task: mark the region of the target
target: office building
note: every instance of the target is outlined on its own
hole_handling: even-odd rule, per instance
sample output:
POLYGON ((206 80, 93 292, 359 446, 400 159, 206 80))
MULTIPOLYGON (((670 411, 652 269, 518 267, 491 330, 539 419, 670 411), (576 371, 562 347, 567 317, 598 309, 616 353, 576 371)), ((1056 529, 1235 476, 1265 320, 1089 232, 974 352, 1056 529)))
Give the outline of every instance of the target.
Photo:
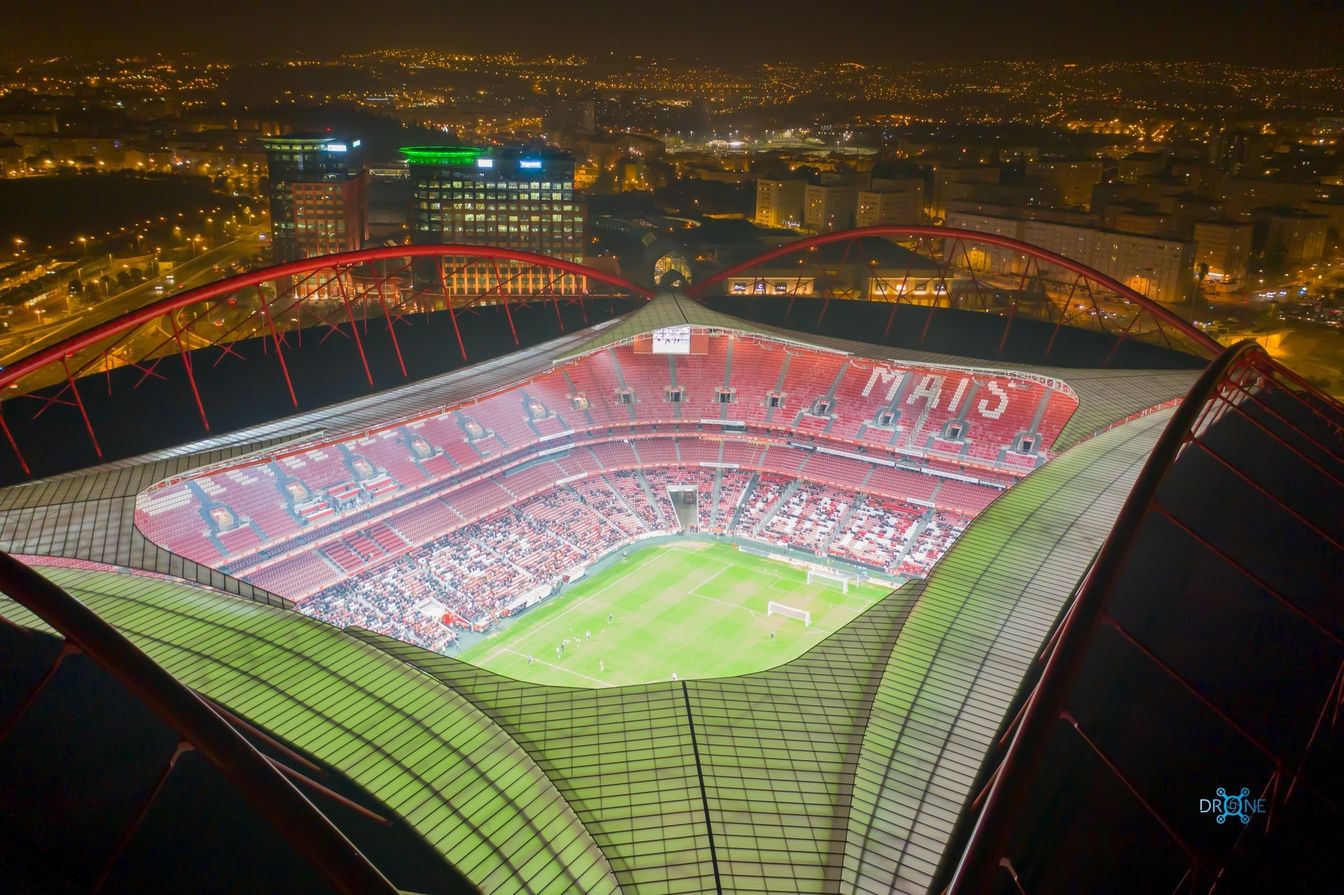
POLYGON ((805 189, 803 217, 803 228, 815 233, 822 233, 848 229, 854 226, 858 190, 856 185, 851 183, 835 183, 831 184, 808 184, 805 189))
POLYGON ((17 113, 0 113, 0 137, 11 137, 21 134, 55 134, 60 130, 57 114, 48 112, 19 112, 17 113))
POLYGON ((1303 203, 1301 208, 1306 211, 1321 215, 1326 218, 1326 246, 1338 246, 1344 243, 1344 196, 1334 198, 1303 203))
POLYGON ((1166 161, 1165 154, 1153 152, 1136 151, 1120 159, 1118 163, 1117 179, 1122 183, 1131 184, 1139 184, 1144 178, 1161 176, 1165 173, 1166 161))
POLYGON ((402 242, 408 236, 410 221, 409 216, 412 203, 412 189, 408 167, 404 160, 389 162, 371 163, 366 166, 368 181, 368 218, 369 240, 374 243, 402 242))
POLYGON ((807 184, 804 178, 760 178, 757 182, 756 211, 754 220, 759 226, 796 229, 803 225, 805 195, 807 184))
POLYGON ((1186 160, 1172 162, 1171 171, 1172 177, 1183 180, 1195 194, 1205 196, 1215 196, 1219 194, 1223 177, 1222 173, 1215 165, 1205 162, 1186 160))
POLYGON ((932 208, 933 215, 937 220, 946 217, 947 203, 952 200, 999 201, 999 195, 990 196, 987 192, 976 188, 999 184, 1001 170, 997 165, 987 166, 940 165, 934 169, 932 208))
MULTIPOLYGON (((1029 162, 1027 167, 1042 166, 1041 173, 1023 173, 1011 168, 987 167, 948 167, 934 171, 934 188, 931 215, 936 220, 945 220, 952 208, 967 203, 1009 206, 1021 209, 1054 209, 1081 211, 1089 206, 1092 194, 1083 197, 1082 184, 1092 176, 1085 167, 1071 169, 1066 166, 1073 163, 1050 162, 1029 162)), ((1081 166, 1089 163, 1075 163, 1081 166)))
MULTIPOLYGON (((1195 245, 1193 241, 1167 237, 1154 237, 1049 221, 997 217, 950 210, 946 226, 1012 237, 1090 266, 1150 298, 1169 303, 1188 302, 1194 293, 1195 245)), ((994 272, 1020 274, 1024 272, 1022 255, 1011 250, 988 246, 976 249, 977 263, 994 272)))
POLYGON ((24 157, 22 147, 17 143, 11 140, 0 138, 0 173, 7 173, 11 171, 18 172, 24 165, 24 157))
POLYGON ((592 98, 585 99, 556 99, 545 115, 543 125, 548 132, 573 131, 583 133, 593 133, 596 127, 596 103, 592 98))
POLYGON ((1109 207, 1105 218, 1106 228, 1125 233, 1153 236, 1167 234, 1172 228, 1171 216, 1144 210, 1130 210, 1120 206, 1109 207))
POLYGON ((883 225, 915 225, 923 222, 924 199, 924 182, 918 179, 896 180, 875 179, 872 188, 858 191, 855 225, 861 227, 883 225))
POLYGON ((273 255, 275 261, 280 262, 359 249, 367 237, 367 180, 360 163, 360 141, 320 135, 290 135, 259 138, 267 157, 273 255))
MULTIPOLYGON (((574 188, 575 164, 573 156, 549 150, 439 146, 403 147, 408 162, 412 187, 411 234, 413 244, 451 243, 494 246, 539 254, 581 263, 585 246, 585 209, 574 188)), ((442 285, 453 294, 478 294, 492 290, 506 294, 529 294, 543 289, 569 295, 584 288, 582 277, 511 265, 486 263, 445 266, 442 285)), ((428 286, 441 276, 436 265, 417 264, 416 282, 428 286)))
POLYGON ((1324 256, 1329 217, 1284 205, 1256 209, 1254 213, 1257 233, 1261 238, 1266 268, 1269 272, 1277 273, 1319 262, 1324 256))
POLYGON ((1102 180, 1102 162, 1098 160, 1052 160, 1048 161, 1029 161, 1026 165, 1026 175, 1039 178, 1054 186, 1054 203, 1060 206, 1089 208, 1092 196, 1092 188, 1102 180))
POLYGON ((1008 219, 1039 220, 1089 227, 1097 227, 1099 216, 1093 213, 1074 209, 1028 206, 971 200, 955 199, 948 202, 945 213, 950 216, 953 212, 960 212, 1008 219))
POLYGON ((1171 220, 1171 232, 1183 238, 1193 238, 1193 225, 1200 221, 1222 221, 1227 219, 1222 201, 1191 193, 1159 197, 1157 209, 1171 220))
POLYGON ((1206 279, 1213 282, 1239 283, 1245 277, 1252 249, 1253 237, 1253 228, 1250 224, 1234 221, 1198 221, 1193 224, 1193 236, 1196 248, 1195 258, 1197 270, 1207 265, 1206 279))
POLYGON ((1262 209, 1279 206, 1299 206, 1308 201, 1319 198, 1323 191, 1319 185, 1311 181, 1248 177, 1228 177, 1223 180, 1220 191, 1227 216, 1244 220, 1260 219, 1262 209))

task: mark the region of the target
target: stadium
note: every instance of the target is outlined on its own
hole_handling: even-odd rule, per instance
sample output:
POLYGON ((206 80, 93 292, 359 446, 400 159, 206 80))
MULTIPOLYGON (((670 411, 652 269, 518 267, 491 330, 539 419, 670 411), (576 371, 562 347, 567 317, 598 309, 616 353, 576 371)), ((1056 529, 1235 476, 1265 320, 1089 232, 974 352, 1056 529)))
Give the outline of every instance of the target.
POLYGON ((615 273, 522 252, 476 246, 397 246, 303 260, 220 280, 56 340, 2 371, 0 490, 1 777, 7 836, 1 850, 21 891, 203 890, 729 893, 1259 891, 1304 872, 1300 854, 1338 828, 1338 707, 1344 696, 1341 408, 1249 343, 1226 350, 1166 308, 1080 264, 1004 237, 937 228, 880 227, 798 240, 702 277, 640 287, 615 273), (1198 804, 1214 795, 1239 809, 1216 822, 1198 804))

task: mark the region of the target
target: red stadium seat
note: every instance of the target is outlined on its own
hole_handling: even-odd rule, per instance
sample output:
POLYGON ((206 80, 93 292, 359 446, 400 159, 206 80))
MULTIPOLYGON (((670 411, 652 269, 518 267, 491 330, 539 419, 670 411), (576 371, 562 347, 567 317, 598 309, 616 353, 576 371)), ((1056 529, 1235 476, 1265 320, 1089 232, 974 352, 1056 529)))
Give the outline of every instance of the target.
POLYGON ((892 574, 926 574, 967 523, 1008 485, 1041 461, 1078 403, 1069 391, 1031 376, 870 361, 751 336, 715 334, 701 357, 637 354, 629 344, 597 351, 474 402, 349 436, 216 467, 156 486, 138 497, 134 519, 146 536, 188 558, 220 567, 289 597, 334 623, 360 624, 437 647, 454 639, 440 621, 446 613, 479 628, 524 593, 548 592, 571 571, 636 538, 681 530, 667 487, 691 488, 698 497, 693 527, 782 545, 892 574))

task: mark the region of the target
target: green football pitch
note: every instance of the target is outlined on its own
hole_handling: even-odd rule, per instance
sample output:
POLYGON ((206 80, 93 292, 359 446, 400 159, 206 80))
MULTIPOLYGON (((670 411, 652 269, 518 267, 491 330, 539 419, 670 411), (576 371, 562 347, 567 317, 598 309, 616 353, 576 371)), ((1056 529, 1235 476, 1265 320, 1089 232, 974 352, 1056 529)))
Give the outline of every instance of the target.
POLYGON ((772 667, 800 655, 892 590, 888 585, 851 582, 847 595, 835 584, 808 585, 804 569, 742 552, 727 543, 686 541, 631 550, 630 554, 550 599, 464 651, 458 658, 509 677, 543 684, 598 687, 666 680, 731 676, 772 667), (770 600, 811 612, 811 625, 784 615, 766 616, 770 600))

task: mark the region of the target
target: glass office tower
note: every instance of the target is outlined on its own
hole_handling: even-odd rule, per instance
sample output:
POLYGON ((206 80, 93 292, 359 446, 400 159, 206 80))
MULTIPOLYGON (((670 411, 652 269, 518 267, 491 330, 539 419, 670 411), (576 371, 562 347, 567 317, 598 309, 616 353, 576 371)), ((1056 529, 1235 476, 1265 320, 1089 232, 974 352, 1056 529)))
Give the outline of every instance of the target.
MULTIPOLYGON (((402 148, 411 172, 413 199, 411 222, 412 241, 417 244, 455 244, 488 245, 540 254, 578 263, 583 259, 585 232, 585 209, 574 188, 574 159, 570 156, 552 151, 532 151, 528 149, 418 146, 402 148)), ((441 272, 435 262, 417 264, 416 284, 428 288, 440 277, 452 294, 475 295, 492 290, 511 295, 553 291, 568 295, 582 289, 582 277, 519 267, 503 262, 452 263, 450 259, 441 272)))

